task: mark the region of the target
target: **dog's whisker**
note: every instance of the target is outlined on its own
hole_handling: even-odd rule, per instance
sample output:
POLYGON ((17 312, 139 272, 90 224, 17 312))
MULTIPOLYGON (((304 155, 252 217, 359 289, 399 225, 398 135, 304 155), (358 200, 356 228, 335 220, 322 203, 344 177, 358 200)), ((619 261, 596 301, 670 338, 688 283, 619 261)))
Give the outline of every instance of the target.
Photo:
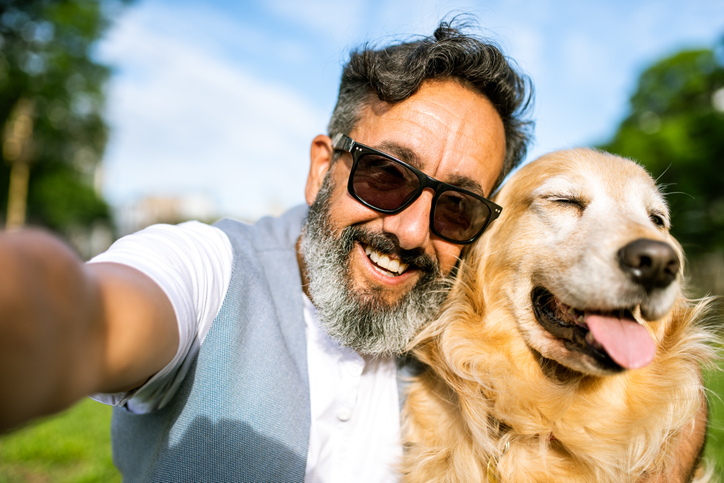
POLYGON ((655 183, 658 185, 660 178, 670 169, 672 165, 670 163, 655 179, 655 183))

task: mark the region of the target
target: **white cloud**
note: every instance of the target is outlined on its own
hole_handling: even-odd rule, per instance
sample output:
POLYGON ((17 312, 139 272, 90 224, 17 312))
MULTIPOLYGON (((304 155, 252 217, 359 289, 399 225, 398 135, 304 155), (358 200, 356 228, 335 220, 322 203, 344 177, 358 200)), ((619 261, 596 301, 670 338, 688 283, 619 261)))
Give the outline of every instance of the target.
POLYGON ((121 72, 111 83, 109 117, 113 131, 106 162, 106 187, 113 202, 127 201, 131 185, 136 196, 157 193, 175 194, 201 192, 216 198, 225 213, 254 218, 268 212, 271 205, 289 206, 303 201, 303 187, 308 164, 307 154, 312 136, 324 130, 326 119, 317 108, 287 85, 275 80, 257 78, 247 72, 244 66, 221 57, 217 51, 172 29, 159 30, 155 28, 160 17, 183 25, 187 13, 171 9, 160 14, 156 5, 151 11, 135 10, 122 20, 101 53, 113 63, 120 64, 121 72))
POLYGON ((697 0, 676 9, 672 2, 615 0, 598 5, 569 0, 490 0, 408 0, 392 2, 355 0, 346 3, 327 0, 303 2, 282 1, 254 2, 143 0, 131 6, 102 47, 101 55, 119 69, 112 82, 108 108, 113 129, 107 157, 107 187, 112 201, 122 201, 134 195, 164 192, 203 192, 217 199, 225 211, 255 217, 267 211, 269 203, 286 206, 301 200, 311 138, 324 131, 338 86, 340 62, 346 50, 369 40, 396 39, 412 33, 430 34, 441 17, 454 11, 472 11, 493 39, 532 76, 536 86, 537 142, 531 154, 536 155, 555 148, 605 141, 626 112, 628 99, 641 68, 683 46, 712 42, 723 30, 724 2, 697 0))

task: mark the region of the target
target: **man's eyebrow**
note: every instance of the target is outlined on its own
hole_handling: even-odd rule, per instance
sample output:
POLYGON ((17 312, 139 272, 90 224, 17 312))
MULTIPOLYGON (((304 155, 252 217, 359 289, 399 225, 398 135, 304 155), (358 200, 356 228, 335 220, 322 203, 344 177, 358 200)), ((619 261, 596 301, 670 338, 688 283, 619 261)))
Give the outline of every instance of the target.
POLYGON ((485 197, 485 194, 480 184, 467 177, 452 174, 447 182, 452 185, 470 191, 479 195, 485 197))
MULTIPOLYGON (((394 142, 388 141, 384 141, 374 148, 391 155, 420 170, 423 171, 423 167, 417 154, 411 150, 394 142)), ((480 184, 467 177, 453 174, 444 182, 475 193, 484 196, 486 196, 480 184)))
POLYGON ((422 165, 416 153, 409 149, 397 143, 390 141, 383 141, 380 145, 374 148, 391 155, 413 166, 418 169, 422 170, 422 165))

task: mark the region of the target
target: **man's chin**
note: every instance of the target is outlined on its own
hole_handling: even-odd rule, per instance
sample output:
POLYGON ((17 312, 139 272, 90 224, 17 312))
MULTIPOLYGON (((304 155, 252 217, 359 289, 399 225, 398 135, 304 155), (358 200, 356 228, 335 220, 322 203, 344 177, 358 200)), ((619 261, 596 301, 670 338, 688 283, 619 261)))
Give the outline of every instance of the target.
POLYGON ((361 281, 359 277, 353 277, 353 286, 352 291, 359 303, 369 307, 377 307, 380 311, 389 312, 396 310, 401 304, 401 303, 414 289, 419 277, 407 277, 404 284, 391 284, 386 286, 374 281, 361 281))
MULTIPOLYGON (((333 340, 360 353, 368 355, 389 355, 402 352, 421 327, 435 316, 447 293, 448 281, 420 271, 405 276, 402 284, 384 284, 385 279, 370 273, 370 267, 356 265, 361 261, 348 252, 346 260, 342 261, 340 252, 336 263, 308 263, 309 290, 313 297, 321 326, 333 340)), ((316 240, 312 243, 307 242, 305 246, 320 256, 315 262, 320 262, 329 255, 322 253, 329 242, 316 240)))
POLYGON ((435 317, 446 295, 446 281, 439 279, 420 282, 406 288, 398 287, 400 291, 393 291, 379 287, 363 289, 359 288, 336 290, 331 289, 333 285, 327 287, 324 300, 320 300, 317 311, 322 327, 332 339, 340 344, 367 355, 389 355, 402 352, 421 327, 435 317))

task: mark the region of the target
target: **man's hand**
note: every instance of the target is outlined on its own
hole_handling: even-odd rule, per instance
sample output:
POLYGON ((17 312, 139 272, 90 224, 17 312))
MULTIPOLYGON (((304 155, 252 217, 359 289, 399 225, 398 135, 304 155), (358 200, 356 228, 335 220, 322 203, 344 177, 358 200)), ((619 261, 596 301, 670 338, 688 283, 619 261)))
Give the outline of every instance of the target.
POLYGON ((173 357, 178 345, 178 331, 172 306, 163 291, 148 277, 132 268, 114 264, 98 264, 86 265, 64 244, 49 234, 37 230, 12 233, 0 233, 0 388, 0 432, 10 429, 31 418, 61 410, 88 394, 96 392, 116 392, 137 387, 167 364, 173 357))
POLYGON ((703 456, 707 433, 708 419, 708 408, 706 400, 703 399, 702 404, 695 418, 689 427, 684 429, 678 440, 675 450, 675 465, 670 474, 659 474, 651 475, 647 478, 639 481, 642 483, 689 483, 693 480, 695 473, 701 462, 703 456))

